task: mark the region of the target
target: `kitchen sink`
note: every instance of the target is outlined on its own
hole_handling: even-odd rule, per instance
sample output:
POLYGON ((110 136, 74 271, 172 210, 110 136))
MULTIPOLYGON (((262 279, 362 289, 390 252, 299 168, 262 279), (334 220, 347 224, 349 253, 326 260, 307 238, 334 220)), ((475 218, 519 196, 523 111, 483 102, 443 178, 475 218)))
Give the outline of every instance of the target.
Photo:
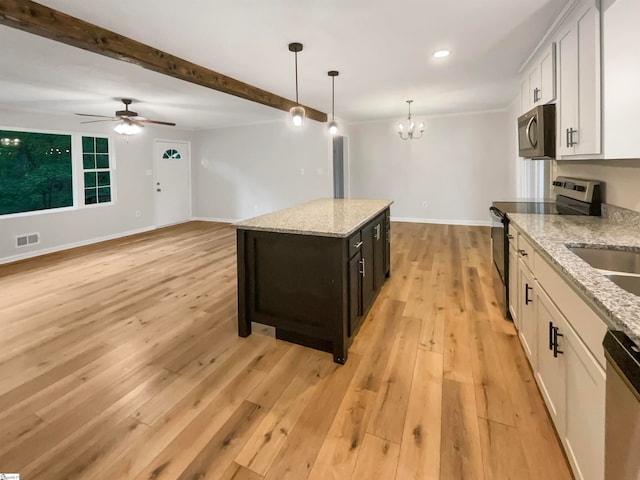
POLYGON ((637 296, 640 296, 640 276, 621 275, 613 274, 605 274, 604 276, 608 278, 613 282, 623 289, 637 296))
POLYGON ((604 270, 608 272, 621 272, 635 274, 640 274, 640 252, 619 250, 608 248, 572 247, 568 247, 568 249, 593 267, 599 270, 604 270))

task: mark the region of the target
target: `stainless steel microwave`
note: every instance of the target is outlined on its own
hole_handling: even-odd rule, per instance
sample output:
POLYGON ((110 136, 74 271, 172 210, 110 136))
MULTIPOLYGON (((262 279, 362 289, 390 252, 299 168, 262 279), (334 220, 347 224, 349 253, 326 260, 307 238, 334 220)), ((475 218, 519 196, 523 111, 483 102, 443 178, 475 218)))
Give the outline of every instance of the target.
POLYGON ((554 104, 538 106, 518 118, 518 135, 519 153, 520 157, 535 159, 555 158, 556 148, 556 109, 554 104))

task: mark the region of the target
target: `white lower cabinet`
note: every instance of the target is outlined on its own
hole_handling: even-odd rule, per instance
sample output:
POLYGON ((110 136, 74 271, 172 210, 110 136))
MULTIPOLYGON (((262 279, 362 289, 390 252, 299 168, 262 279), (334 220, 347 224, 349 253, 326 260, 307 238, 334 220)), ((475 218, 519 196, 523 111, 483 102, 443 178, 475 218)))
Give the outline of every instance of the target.
POLYGON ((564 333, 566 329, 566 321, 541 287, 537 284, 534 300, 538 325, 538 331, 537 342, 538 352, 536 378, 552 419, 556 426, 564 424, 565 414, 566 380, 566 364, 562 348, 564 348, 564 333))
POLYGON ((519 305, 520 294, 519 296, 518 277, 519 273, 518 264, 518 255, 513 241, 509 241, 509 268, 508 279, 509 283, 508 287, 509 295, 509 310, 512 318, 517 329, 520 330, 521 328, 519 312, 520 310, 519 305))
MULTIPOLYGON (((606 329, 605 325, 536 249, 528 254, 528 264, 523 261, 522 256, 510 252, 510 279, 515 275, 518 280, 514 291, 510 282, 510 295, 517 295, 519 304, 518 316, 515 325, 544 400, 571 465, 575 477, 580 480, 604 480, 605 396, 605 373, 600 356, 602 348, 600 343, 606 329)), ((523 234, 516 231, 518 238, 523 234)))
POLYGON ((566 418, 564 424, 563 442, 576 478, 587 480, 602 480, 604 476, 605 420, 605 410, 606 376, 605 372, 586 348, 574 330, 570 326, 564 333, 563 355, 566 366, 566 418))
POLYGON ((520 258, 519 265, 520 325, 519 335, 525 351, 532 367, 535 371, 537 363, 536 355, 537 351, 536 347, 537 339, 537 322, 535 317, 533 299, 534 281, 531 273, 525 263, 520 258))

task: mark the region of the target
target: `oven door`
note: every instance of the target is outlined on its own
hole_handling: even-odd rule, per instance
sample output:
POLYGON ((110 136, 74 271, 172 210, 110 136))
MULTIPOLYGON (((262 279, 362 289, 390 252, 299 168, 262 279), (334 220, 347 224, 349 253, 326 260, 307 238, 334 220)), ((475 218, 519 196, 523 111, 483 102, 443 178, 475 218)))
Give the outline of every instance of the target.
POLYGON ((504 213, 494 207, 490 207, 491 221, 491 231, 492 259, 495 267, 493 270, 492 280, 496 298, 506 319, 510 318, 508 310, 508 243, 506 239, 508 219, 504 213))
POLYGON ((491 221, 491 232, 492 254, 493 262, 499 274, 500 278, 503 283, 506 283, 505 268, 505 242, 506 232, 505 230, 506 218, 504 213, 494 207, 490 207, 491 221))

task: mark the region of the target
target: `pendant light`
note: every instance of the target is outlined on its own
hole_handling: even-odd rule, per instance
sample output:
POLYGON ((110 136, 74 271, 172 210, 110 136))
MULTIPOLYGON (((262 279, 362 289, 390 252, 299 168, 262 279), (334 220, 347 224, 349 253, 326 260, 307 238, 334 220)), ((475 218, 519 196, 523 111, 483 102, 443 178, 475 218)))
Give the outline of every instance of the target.
POLYGON ((332 80, 332 118, 328 125, 329 134, 334 135, 338 133, 338 124, 335 120, 335 77, 339 75, 338 71, 333 70, 328 72, 328 76, 330 76, 332 80))
POLYGON ((399 122, 398 127, 398 133, 401 139, 405 140, 412 139, 419 139, 422 135, 425 127, 424 122, 419 122, 418 125, 412 120, 411 108, 411 104, 414 100, 407 100, 409 108, 407 120, 399 122), (416 134, 416 126, 417 126, 419 130, 416 134))
POLYGON ((292 107, 290 111, 291 118, 293 125, 297 127, 303 125, 305 116, 305 111, 303 107, 299 105, 298 92, 298 75, 297 58, 298 52, 303 51, 303 44, 296 42, 288 44, 289 51, 294 52, 295 56, 295 75, 296 97, 296 106, 292 107))

